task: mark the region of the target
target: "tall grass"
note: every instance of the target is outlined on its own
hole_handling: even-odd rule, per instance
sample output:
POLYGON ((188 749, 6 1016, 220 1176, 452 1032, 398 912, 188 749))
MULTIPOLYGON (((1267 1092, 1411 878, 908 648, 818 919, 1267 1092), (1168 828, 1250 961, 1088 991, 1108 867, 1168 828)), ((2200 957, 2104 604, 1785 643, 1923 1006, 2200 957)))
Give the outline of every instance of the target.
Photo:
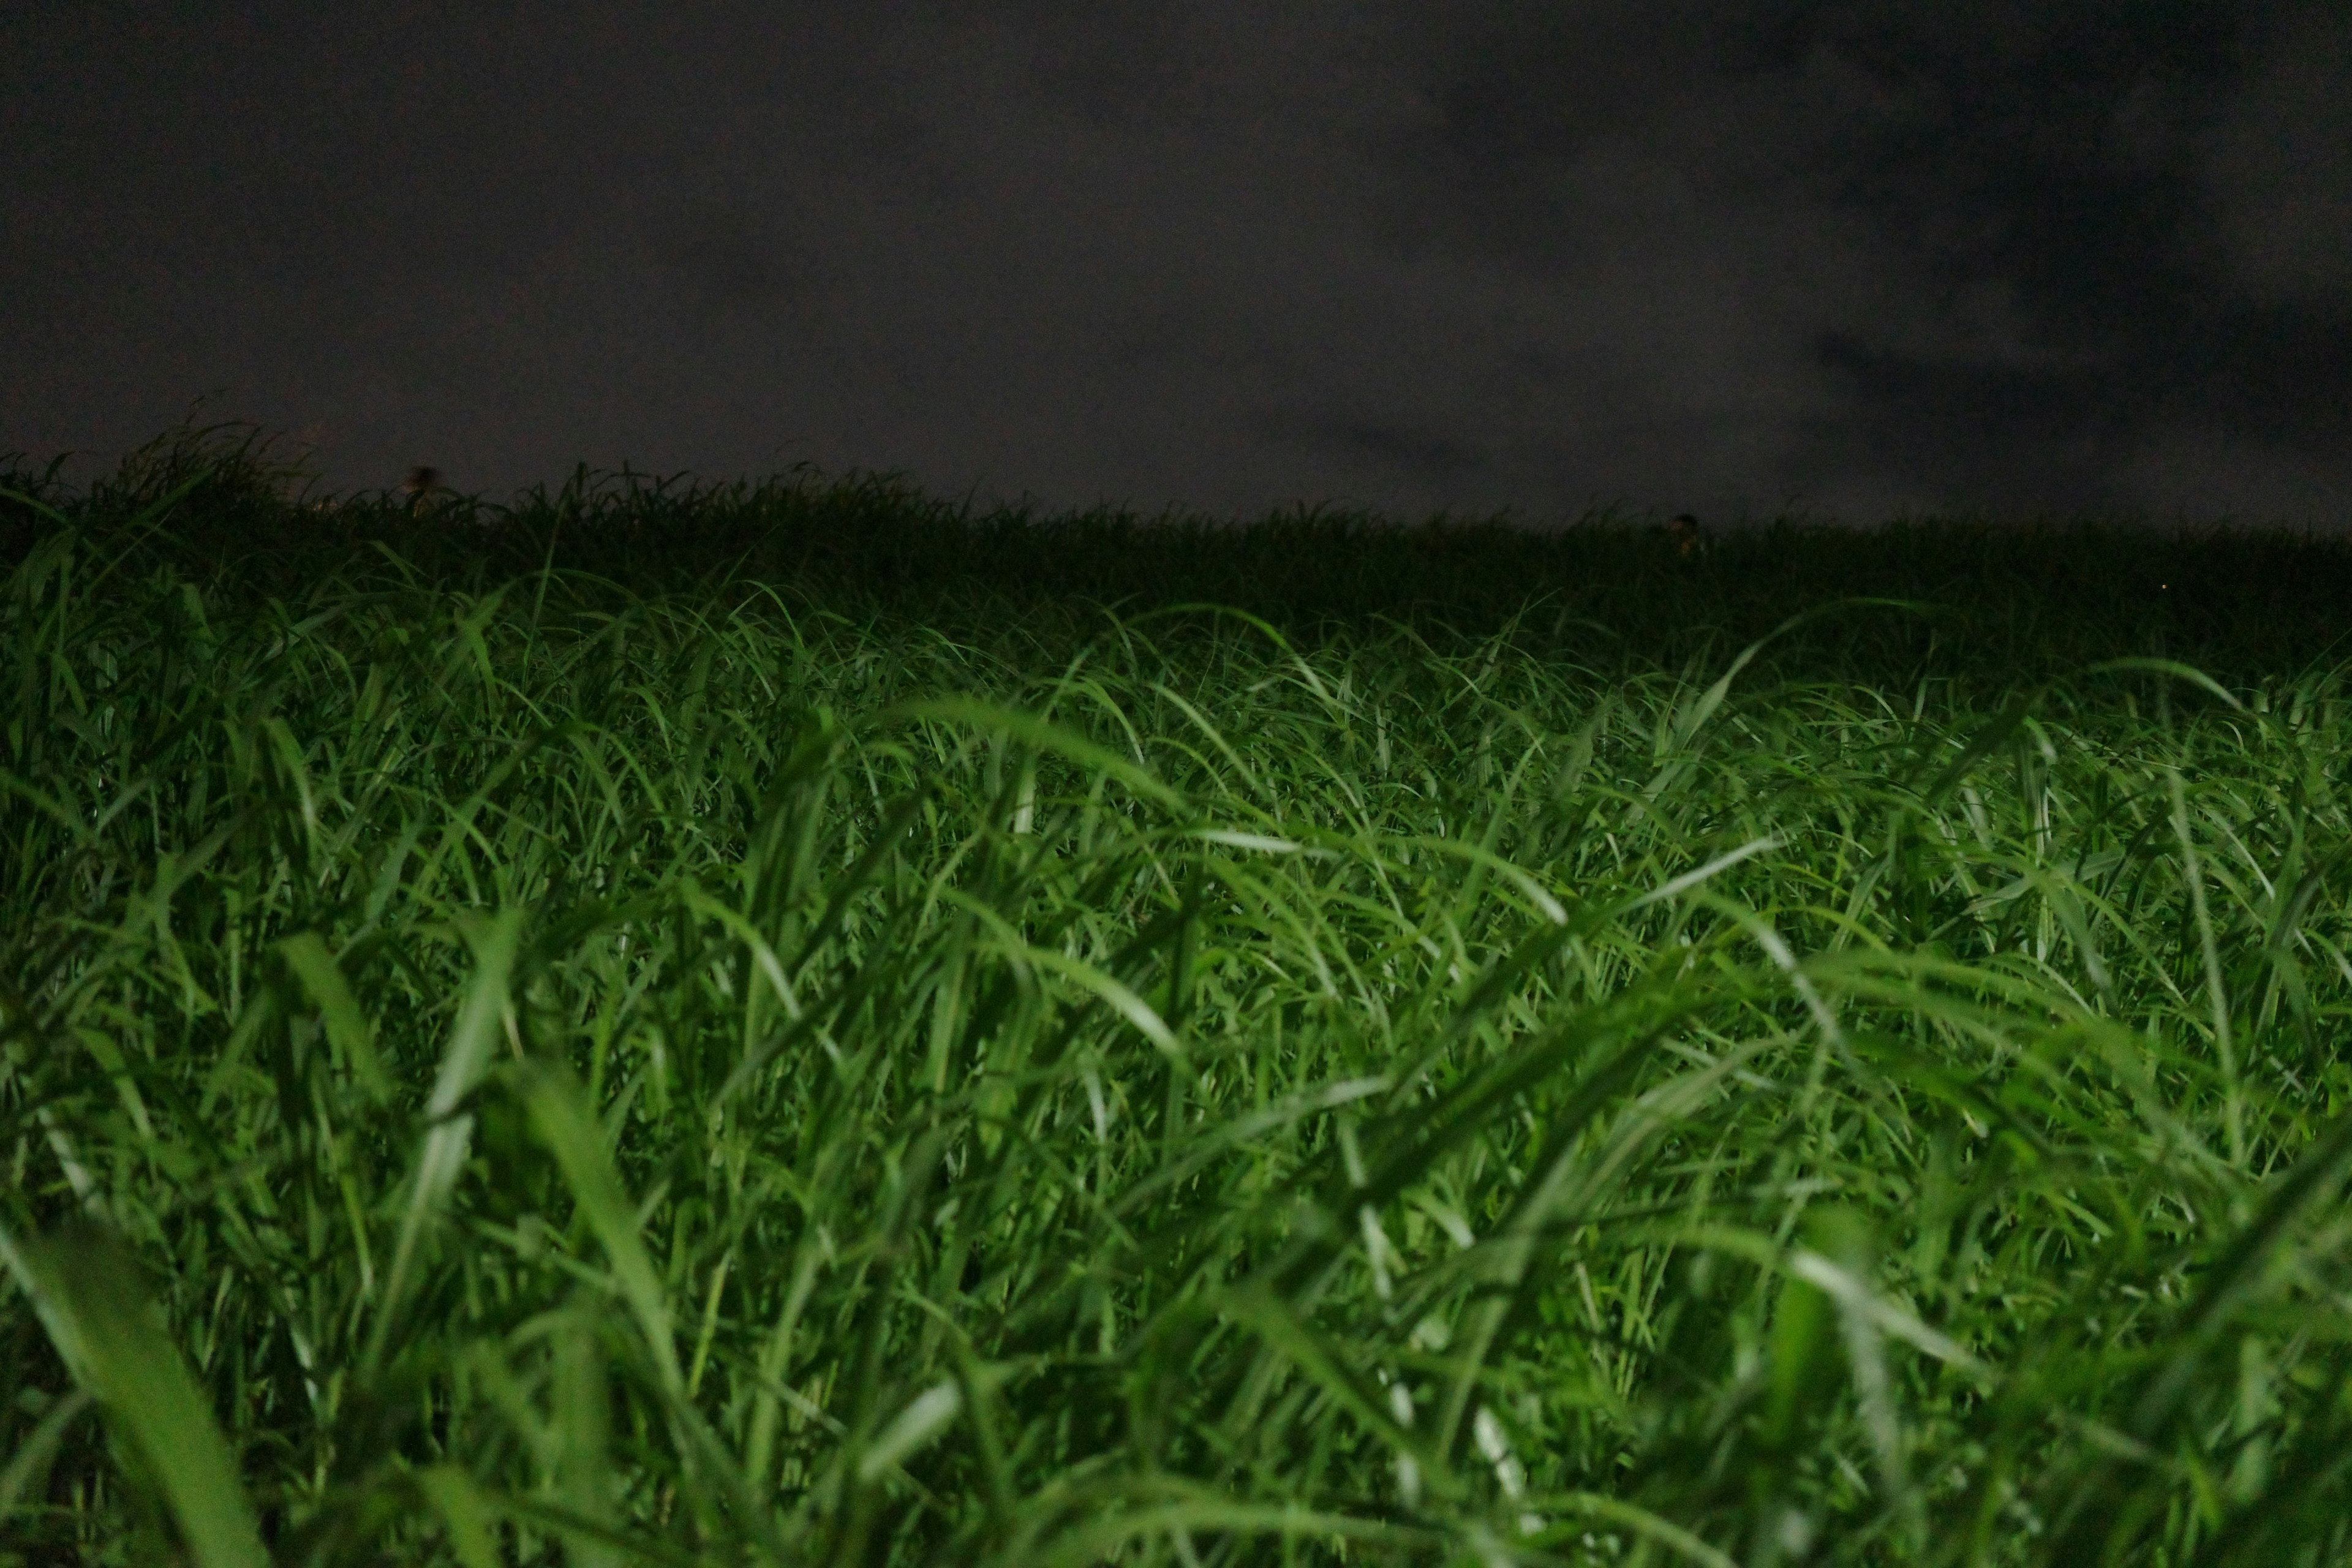
POLYGON ((1308 523, 1240 538, 969 527, 876 500, 552 502, 496 520, 289 502, 250 458, 181 448, 79 499, 16 476, 0 690, 0 1552, 28 1562, 1022 1563, 2334 1563, 2352 1559, 2352 1247, 2346 694, 2326 618, 2294 609, 2336 558, 2313 542, 2251 550, 2150 539, 2103 577, 2092 532, 2005 581, 1961 574, 1922 608, 1872 604, 1988 548, 1964 531, 1794 540, 1798 593, 1724 539, 1694 568, 1659 539, 1606 529, 1486 560, 1462 534, 1362 535, 1354 569, 1308 523), (2209 552, 2186 608, 2126 592, 2168 550, 2209 552), (1184 606, 1238 559, 1255 610, 1184 606))

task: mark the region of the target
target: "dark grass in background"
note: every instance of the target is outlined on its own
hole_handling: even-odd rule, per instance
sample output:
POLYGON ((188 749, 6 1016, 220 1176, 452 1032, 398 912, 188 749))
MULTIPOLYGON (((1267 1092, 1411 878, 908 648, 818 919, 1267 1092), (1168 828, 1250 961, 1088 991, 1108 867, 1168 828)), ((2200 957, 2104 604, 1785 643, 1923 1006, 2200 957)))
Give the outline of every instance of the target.
POLYGON ((254 452, 181 432, 83 495, 21 469, 0 501, 0 1560, 133 1563, 1541 1563, 2337 1564, 2352 1553, 2352 1070, 2351 728, 2337 648, 2349 567, 2335 542, 2078 529, 1720 531, 1695 556, 1643 529, 1391 531, 1305 520, 1232 532, 954 520, 892 490, 567 493, 505 513, 457 500, 309 507, 254 452))
MULTIPOLYGON (((1792 520, 1710 531, 1695 554, 1681 553, 1665 531, 1599 514, 1576 526, 1544 531, 1491 520, 1401 526, 1362 514, 1297 508, 1247 527, 1095 513, 1042 518, 1016 507, 980 515, 877 475, 819 483, 795 470, 760 484, 706 485, 582 470, 552 494, 543 486, 507 508, 441 490, 415 502, 392 490, 313 506, 287 504, 303 473, 247 426, 170 431, 79 497, 21 462, 5 488, 123 518, 194 482, 166 531, 142 555, 201 579, 235 562, 228 592, 289 595, 381 542, 432 582, 479 587, 550 566, 603 576, 641 593, 689 593, 721 575, 796 587, 832 605, 934 623, 1008 613, 1066 616, 1097 604, 1131 612, 1193 602, 1226 605, 1270 618, 1296 638, 1391 619, 1478 637, 1512 626, 1516 639, 1597 669, 1682 668, 1694 658, 1727 658, 1811 607, 1853 597, 1903 601, 1908 611, 1829 616, 1774 637, 1759 654, 1765 668, 1828 671, 1895 687, 1920 678, 2042 679, 2126 652, 2179 658, 2226 680, 2303 671, 2352 647, 2352 518, 2338 534, 2054 520, 2031 525, 1927 520, 1864 529, 1792 520)), ((32 509, 0 501, 0 563, 18 560, 50 524, 32 509)))

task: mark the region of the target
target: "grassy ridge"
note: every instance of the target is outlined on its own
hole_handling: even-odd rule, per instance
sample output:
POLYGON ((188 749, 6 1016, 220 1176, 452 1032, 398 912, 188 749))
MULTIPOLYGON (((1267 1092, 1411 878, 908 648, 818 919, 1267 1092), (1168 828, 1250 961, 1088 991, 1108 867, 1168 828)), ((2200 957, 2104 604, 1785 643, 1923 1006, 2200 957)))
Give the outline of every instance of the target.
MULTIPOLYGON (((472 590, 553 567, 708 601, 719 575, 787 586, 838 612, 950 628, 1018 617, 1059 649, 1095 633, 1095 605, 1137 610, 1206 602, 1270 618, 1297 643, 1391 621, 1473 639, 1510 627, 1518 645, 1609 676, 1648 670, 1716 669, 1761 638, 1759 672, 1859 679, 1906 693, 1922 679, 1963 680, 1979 697, 2127 653, 2179 658, 2235 687, 2330 666, 2349 653, 2342 608, 2352 602, 2352 536, 2209 529, 2168 531, 2078 521, 2013 528, 1949 519, 1861 531, 1789 521, 1718 532, 1699 557, 1684 560, 1663 533, 1600 516, 1549 532, 1473 521, 1405 529, 1352 513, 1280 514, 1246 528, 1097 513, 1040 521, 1024 508, 975 517, 881 476, 816 484, 799 471, 755 486, 691 487, 580 471, 553 495, 541 486, 508 508, 444 492, 415 506, 381 493, 289 505, 299 467, 271 462, 265 441, 215 439, 219 429, 166 433, 80 497, 21 467, 6 485, 65 512, 124 520, 185 489, 168 531, 135 556, 247 603, 289 597, 382 546, 413 565, 417 580, 472 590), (1849 609, 1782 631, 1792 614, 1833 601, 1894 600, 1906 608, 1849 609)), ((13 564, 51 531, 47 514, 0 497, 0 563, 13 564)))
POLYGON ((1815 539, 1790 581, 1728 539, 1694 566, 1643 534, 1590 535, 1547 569, 1444 538, 1260 533, 1242 543, 962 531, 855 497, 756 528, 714 503, 571 502, 474 531, 381 508, 296 509, 250 460, 185 448, 83 499, 18 482, 0 626, 0 1549, 22 1560, 259 1562, 2336 1563, 2352 1553, 2352 1354, 2346 693, 2327 650, 2326 546, 2152 542, 2103 576, 2090 550, 2017 568, 1976 535, 1815 539), (2133 598, 2132 574, 2203 560, 2194 595, 2133 598), (1939 613, 1829 605, 1853 592, 1923 597, 1945 573, 1939 613), (1265 616, 1171 607, 1223 581, 1265 616))

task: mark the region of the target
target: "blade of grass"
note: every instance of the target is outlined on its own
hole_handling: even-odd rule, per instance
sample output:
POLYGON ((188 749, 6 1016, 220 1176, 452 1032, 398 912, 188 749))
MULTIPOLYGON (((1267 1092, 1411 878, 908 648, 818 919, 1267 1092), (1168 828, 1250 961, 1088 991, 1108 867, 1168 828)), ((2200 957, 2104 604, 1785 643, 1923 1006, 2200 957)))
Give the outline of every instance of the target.
POLYGON ((91 1228, 52 1239, 17 1239, 0 1227, 0 1258, 32 1302, 52 1342, 81 1387, 92 1395, 152 1474, 199 1568, 268 1568, 269 1559, 234 1455, 177 1349, 149 1308, 131 1257, 110 1235, 91 1228))

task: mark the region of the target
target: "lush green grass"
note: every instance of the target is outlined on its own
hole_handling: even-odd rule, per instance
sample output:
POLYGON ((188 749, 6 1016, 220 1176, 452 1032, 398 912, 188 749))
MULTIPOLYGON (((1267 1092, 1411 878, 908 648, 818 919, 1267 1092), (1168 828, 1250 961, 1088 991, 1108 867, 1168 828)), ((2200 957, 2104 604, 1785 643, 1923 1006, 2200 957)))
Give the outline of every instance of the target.
POLYGON ((0 1561, 320 1563, 2341 1563, 2352 1559, 2347 695, 2329 653, 2348 569, 2337 547, 2096 531, 1941 529, 1722 538, 1696 563, 1624 528, 1546 540, 1297 524, 1242 535, 950 522, 885 495, 562 498, 492 519, 288 504, 253 458, 184 442, 79 498, 20 470, 8 484, 0 722, 0 1561))

